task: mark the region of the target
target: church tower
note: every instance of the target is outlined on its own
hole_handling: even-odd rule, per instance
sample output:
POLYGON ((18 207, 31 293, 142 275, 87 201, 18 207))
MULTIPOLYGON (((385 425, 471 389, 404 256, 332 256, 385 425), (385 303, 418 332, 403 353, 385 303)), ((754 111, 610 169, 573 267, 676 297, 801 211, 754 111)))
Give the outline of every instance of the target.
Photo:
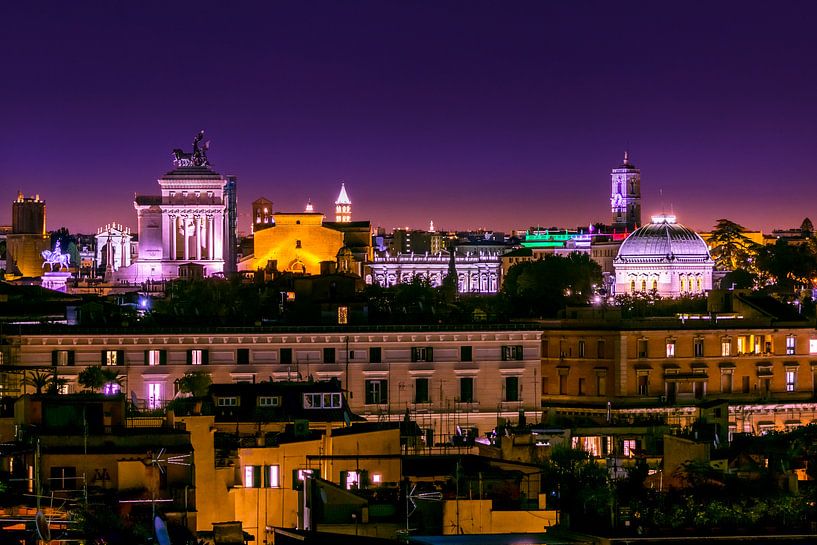
POLYGON ((612 225, 615 230, 620 231, 628 230, 632 231, 641 225, 641 208, 640 171, 629 160, 628 152, 625 150, 622 164, 611 171, 611 197, 612 225))
POLYGON ((341 223, 346 223, 351 222, 351 202, 345 189, 345 185, 343 182, 337 199, 335 202, 335 214, 336 212, 335 221, 341 223))

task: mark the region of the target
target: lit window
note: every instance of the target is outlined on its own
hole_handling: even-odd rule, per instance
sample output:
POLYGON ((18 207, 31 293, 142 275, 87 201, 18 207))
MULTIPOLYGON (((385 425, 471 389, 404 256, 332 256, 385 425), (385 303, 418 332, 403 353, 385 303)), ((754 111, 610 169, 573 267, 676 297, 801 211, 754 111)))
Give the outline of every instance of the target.
POLYGON ((812 354, 817 354, 817 339, 810 339, 809 342, 809 353, 812 354))
POLYGON ((261 474, 262 466, 245 466, 244 471, 244 478, 243 483, 245 488, 261 488, 261 474))
POLYGON ((308 393, 303 395, 303 407, 306 409, 329 409, 342 408, 342 393, 308 393))
POLYGON ((723 339, 721 343, 721 355, 725 357, 727 357, 731 355, 731 341, 728 339, 723 339))
POLYGON ((148 350, 147 353, 148 366, 155 366, 160 365, 161 361, 160 362, 160 357, 161 353, 160 350, 148 350))
POLYGON ((675 341, 673 340, 668 340, 666 344, 666 357, 669 358, 675 357, 675 341))
POLYGON ((348 471, 345 475, 345 488, 347 489, 360 488, 360 482, 361 472, 357 471, 348 471))
POLYGON ((115 382, 111 382, 103 385, 103 394, 108 395, 112 395, 117 394, 121 392, 121 385, 115 382))
POLYGON ((636 448, 636 439, 628 439, 623 441, 623 455, 626 457, 630 457, 634 456, 636 448))
MULTIPOLYGON (((58 366, 67 366, 69 362, 69 352, 66 350, 57 351, 56 362, 58 366)), ((0 360, 0 364, 1 362, 3 360, 0 360)))
POLYGON ((162 383, 148 383, 147 386, 148 401, 147 405, 149 409, 158 409, 162 407, 162 383))
POLYGON ((281 404, 281 396, 260 396, 258 399, 258 405, 261 407, 279 407, 281 404))
POLYGON ((234 396, 230 397, 219 397, 217 400, 217 406, 224 407, 231 407, 238 406, 238 398, 234 396))
POLYGON ((104 353, 104 364, 107 366, 115 366, 119 364, 119 357, 118 351, 114 350, 105 350, 104 353))
POLYGON ((794 392, 796 389, 796 377, 797 373, 795 369, 787 369, 785 373, 786 379, 786 392, 794 392))
POLYGON ((796 337, 792 335, 786 337, 786 355, 794 355, 796 350, 795 351, 796 343, 796 337))
POLYGON ((702 338, 697 338, 693 340, 694 356, 699 358, 704 356, 704 342, 702 338))
POLYGON ((194 349, 190 351, 190 365, 201 365, 203 361, 203 351, 200 349, 194 349))
POLYGON ((267 474, 267 487, 272 488, 276 488, 280 487, 280 469, 278 465, 271 465, 267 467, 266 476, 267 474))
POLYGON ((372 483, 375 484, 380 484, 382 481, 382 476, 379 474, 373 474, 372 477, 372 483))
POLYGON ((348 323, 348 307, 344 306, 338 306, 338 325, 344 325, 348 323))

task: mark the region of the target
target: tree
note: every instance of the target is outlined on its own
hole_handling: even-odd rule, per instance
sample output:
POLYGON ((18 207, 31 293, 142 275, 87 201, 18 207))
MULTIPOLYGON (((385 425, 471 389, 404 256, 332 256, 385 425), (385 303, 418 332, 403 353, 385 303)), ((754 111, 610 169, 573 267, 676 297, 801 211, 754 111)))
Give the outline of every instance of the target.
POLYGON ((810 237, 814 232, 814 227, 810 219, 806 217, 801 224, 800 229, 803 235, 803 236, 810 237))
POLYGON ((718 270, 733 270, 737 268, 748 268, 754 252, 754 244, 749 238, 745 236, 746 228, 727 219, 719 219, 711 233, 709 240, 711 248, 711 254, 718 270))
POLYGON ((756 266, 761 277, 767 281, 776 285, 780 288, 789 290, 812 284, 812 280, 817 276, 817 257, 808 244, 789 244, 785 239, 778 239, 774 245, 765 245, 757 251, 756 266))
POLYGON ((51 379, 51 373, 36 370, 34 371, 29 371, 24 381, 26 385, 34 387, 36 395, 42 395, 43 391, 48 385, 51 379))
POLYGON ((95 392, 102 388, 105 382, 105 378, 103 374, 101 366, 92 366, 85 369, 79 373, 77 379, 79 384, 85 388, 94 392, 95 392))
POLYGON ((178 380, 179 392, 188 393, 196 397, 201 397, 207 395, 209 387, 212 383, 212 379, 210 373, 201 371, 187 372, 178 380))

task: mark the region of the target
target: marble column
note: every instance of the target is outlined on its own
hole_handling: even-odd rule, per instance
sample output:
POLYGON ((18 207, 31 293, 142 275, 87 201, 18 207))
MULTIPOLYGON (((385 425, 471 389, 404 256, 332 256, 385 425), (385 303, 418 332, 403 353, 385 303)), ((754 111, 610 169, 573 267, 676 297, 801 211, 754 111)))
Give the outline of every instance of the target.
POLYGON ((201 215, 196 213, 194 222, 195 224, 195 244, 196 250, 195 254, 196 256, 196 260, 201 260, 201 231, 202 227, 201 222, 201 215))
POLYGON ((184 256, 184 260, 187 261, 190 259, 189 251, 190 247, 190 232, 188 222, 190 217, 186 215, 182 217, 183 229, 184 250, 183 254, 184 256))
POLYGON ((214 224, 214 219, 212 214, 207 216, 207 235, 208 259, 213 261, 214 257, 213 247, 214 241, 214 234, 213 230, 214 224))

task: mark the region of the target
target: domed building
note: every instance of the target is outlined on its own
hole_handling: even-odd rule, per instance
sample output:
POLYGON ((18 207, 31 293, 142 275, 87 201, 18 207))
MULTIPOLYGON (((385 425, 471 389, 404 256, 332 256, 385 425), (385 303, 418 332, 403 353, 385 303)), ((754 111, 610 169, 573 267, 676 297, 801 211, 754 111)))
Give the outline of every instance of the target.
POLYGON ((675 297, 691 294, 702 294, 712 289, 712 274, 714 263, 710 256, 707 245, 701 237, 692 230, 677 223, 673 215, 652 216, 651 223, 639 228, 629 235, 621 245, 614 261, 616 294, 655 292, 664 297, 675 297))

